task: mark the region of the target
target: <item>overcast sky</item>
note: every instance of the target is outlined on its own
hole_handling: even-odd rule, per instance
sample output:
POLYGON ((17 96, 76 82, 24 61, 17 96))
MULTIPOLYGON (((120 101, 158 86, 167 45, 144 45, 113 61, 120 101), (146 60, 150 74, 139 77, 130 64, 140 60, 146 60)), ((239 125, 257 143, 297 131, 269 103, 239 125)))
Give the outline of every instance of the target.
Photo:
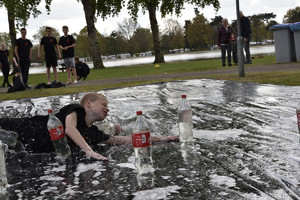
MULTIPOLYGON (((44 6, 41 5, 40 8, 43 13, 34 19, 32 17, 28 22, 27 30, 29 39, 33 39, 33 35, 38 31, 39 27, 44 26, 50 26, 59 30, 62 35, 61 27, 65 24, 69 26, 70 33, 79 32, 86 24, 82 4, 75 0, 52 0, 51 11, 50 15, 47 15, 44 6)), ((279 23, 282 23, 283 17, 289 9, 293 9, 297 6, 300 6, 300 0, 246 0, 240 0, 240 8, 246 16, 263 13, 268 13, 272 12, 277 15, 275 20, 279 23)), ((232 0, 219 0, 221 8, 216 13, 212 6, 206 7, 200 11, 209 21, 216 16, 220 15, 225 18, 228 18, 229 22, 236 18, 236 1, 232 0)), ((113 30, 117 30, 118 24, 123 22, 124 18, 129 18, 127 11, 124 8, 118 17, 109 18, 104 21, 99 18, 96 24, 96 27, 99 32, 105 35, 109 35, 113 30)), ((186 5, 185 9, 182 12, 181 17, 171 16, 167 16, 167 18, 176 18, 183 26, 185 20, 192 20, 194 16, 194 11, 193 6, 186 5)), ((6 10, 2 8, 0 11, 0 32, 9 32, 7 16, 6 10)), ((148 13, 146 11, 145 15, 139 13, 138 21, 141 26, 150 29, 148 13)), ((163 24, 164 19, 161 19, 159 13, 157 14, 159 25, 163 24)), ((20 37, 19 33, 16 37, 20 37)))

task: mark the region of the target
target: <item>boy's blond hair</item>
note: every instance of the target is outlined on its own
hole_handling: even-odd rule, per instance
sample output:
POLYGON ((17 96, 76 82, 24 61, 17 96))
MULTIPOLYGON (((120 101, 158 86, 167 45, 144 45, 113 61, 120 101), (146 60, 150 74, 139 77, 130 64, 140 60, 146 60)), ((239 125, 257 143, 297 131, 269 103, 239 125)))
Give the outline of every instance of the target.
POLYGON ((84 106, 86 101, 87 100, 91 100, 89 101, 94 102, 100 99, 105 100, 107 103, 107 99, 103 94, 99 93, 89 93, 85 95, 84 95, 80 102, 81 105, 84 106))

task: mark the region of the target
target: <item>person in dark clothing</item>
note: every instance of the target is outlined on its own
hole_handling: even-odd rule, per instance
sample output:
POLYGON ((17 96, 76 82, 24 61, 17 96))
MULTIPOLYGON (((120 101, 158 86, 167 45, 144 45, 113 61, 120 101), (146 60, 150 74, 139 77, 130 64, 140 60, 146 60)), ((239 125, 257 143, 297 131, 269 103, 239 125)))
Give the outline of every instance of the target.
POLYGON ((90 72, 89 66, 85 63, 79 60, 79 57, 76 56, 75 59, 75 64, 78 80, 81 80, 83 77, 84 81, 87 77, 87 76, 90 72))
POLYGON ((9 74, 10 69, 8 59, 9 55, 9 51, 6 48, 5 44, 3 43, 1 44, 0 57, 0 65, 3 75, 4 80, 3 81, 2 87, 6 87, 5 86, 6 83, 7 87, 8 87, 12 86, 9 84, 9 78, 8 80, 9 74))
MULTIPOLYGON (((131 144, 132 135, 124 136, 109 136, 92 124, 97 121, 101 121, 105 119, 109 111, 107 106, 108 102, 104 95, 97 93, 87 93, 82 99, 80 104, 71 104, 62 108, 56 115, 62 123, 66 134, 67 135, 69 144, 71 148, 76 148, 80 147, 86 154, 88 156, 101 160, 108 160, 107 158, 93 151, 91 147, 104 142, 108 144, 131 144)), ((39 153, 46 152, 54 152, 54 147, 51 141, 47 126, 48 116, 42 116, 38 115, 30 118, 0 118, 0 128, 5 130, 18 132, 18 140, 24 144, 26 150, 39 153)), ((166 137, 156 136, 151 136, 151 142, 162 141, 177 140, 179 136, 170 136, 166 137)), ((121 129, 119 125, 116 125, 115 131, 119 133, 121 129)))
POLYGON ((16 41, 15 52, 17 59, 18 62, 20 66, 20 70, 22 77, 22 79, 27 89, 31 89, 30 88, 28 85, 28 80, 29 72, 30 62, 32 55, 32 46, 33 46, 30 40, 26 39, 26 36, 27 32, 25 28, 22 28, 21 31, 21 35, 23 36, 16 41))
POLYGON ((249 18, 244 16, 242 11, 240 11, 240 19, 241 31, 241 35, 243 38, 243 42, 244 48, 246 55, 246 59, 245 64, 252 64, 250 52, 250 43, 252 36, 251 26, 249 18))
POLYGON ((40 54, 42 46, 44 46, 45 58, 46 66, 47 70, 47 74, 48 84, 52 83, 51 82, 50 77, 50 67, 52 66, 54 77, 54 78, 58 83, 58 78, 57 71, 56 66, 57 68, 57 58, 55 48, 57 51, 60 59, 61 57, 60 51, 55 37, 51 36, 52 30, 52 28, 50 27, 46 27, 46 36, 44 36, 41 40, 40 45, 38 49, 38 57, 40 60, 40 54))
POLYGON ((234 64, 235 65, 239 64, 238 63, 237 50, 237 41, 236 34, 234 31, 231 35, 230 43, 231 43, 232 56, 234 64))
POLYGON ((232 66, 231 61, 231 46, 230 42, 231 34, 233 31, 232 27, 228 25, 228 21, 225 17, 222 21, 222 25, 219 29, 218 32, 217 41, 219 49, 221 49, 222 62, 222 66, 225 67, 226 65, 226 50, 227 52, 227 58, 228 66, 232 66))

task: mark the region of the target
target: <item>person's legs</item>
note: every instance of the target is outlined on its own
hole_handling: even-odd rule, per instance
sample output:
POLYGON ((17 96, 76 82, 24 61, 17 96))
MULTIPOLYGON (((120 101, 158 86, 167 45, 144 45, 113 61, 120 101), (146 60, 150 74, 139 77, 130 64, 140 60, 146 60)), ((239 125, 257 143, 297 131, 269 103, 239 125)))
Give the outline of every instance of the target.
POLYGON ((58 76, 56 66, 52 66, 54 78, 58 83, 58 76))
POLYGON ((10 87, 8 76, 9 78, 9 66, 5 66, 3 70, 4 70, 3 73, 4 79, 4 83, 6 83, 8 87, 9 85, 10 87))
POLYGON ((252 63, 251 58, 250 51, 250 47, 251 35, 246 43, 245 41, 244 43, 244 47, 246 55, 246 62, 247 64, 251 64, 252 63))
POLYGON ((225 59, 226 53, 226 45, 221 45, 221 52, 222 62, 222 66, 225 67, 226 65, 225 59))
POLYGON ((71 84, 72 82, 71 78, 71 74, 70 67, 66 67, 66 70, 68 78, 68 82, 65 84, 71 84))
POLYGON ((72 83, 77 83, 77 75, 76 68, 74 66, 70 69, 72 69, 73 76, 74 78, 74 82, 72 83))
POLYGON ((26 87, 29 88, 28 84, 29 70, 30 64, 30 60, 23 60, 23 67, 21 66, 22 75, 23 77, 23 81, 26 87))
POLYGON ((231 61, 231 45, 229 44, 227 45, 226 46, 227 54, 227 58, 228 66, 232 66, 231 61))
POLYGON ((46 73, 47 71, 46 75, 47 74, 48 85, 49 84, 51 83, 50 76, 50 67, 47 67, 46 73))

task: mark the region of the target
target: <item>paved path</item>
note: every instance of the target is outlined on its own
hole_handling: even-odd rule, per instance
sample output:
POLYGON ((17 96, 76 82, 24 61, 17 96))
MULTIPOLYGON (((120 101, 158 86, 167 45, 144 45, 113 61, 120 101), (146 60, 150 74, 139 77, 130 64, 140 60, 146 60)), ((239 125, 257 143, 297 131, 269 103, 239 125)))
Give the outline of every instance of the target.
MULTIPOLYGON (((93 80, 79 81, 77 84, 67 85, 67 87, 74 87, 86 85, 97 85, 121 83, 126 83, 136 81, 146 81, 144 80, 158 81, 164 79, 170 79, 188 77, 190 78, 195 77, 210 75, 231 74, 239 74, 238 67, 233 68, 224 68, 216 70, 212 70, 192 72, 178 73, 164 74, 143 76, 116 78, 97 80, 93 80)), ((245 65, 245 74, 254 73, 258 73, 280 71, 300 71, 300 63, 283 63, 285 64, 263 65, 257 66, 253 66, 245 65)), ((0 88, 0 93, 7 92, 7 88, 0 88)))

